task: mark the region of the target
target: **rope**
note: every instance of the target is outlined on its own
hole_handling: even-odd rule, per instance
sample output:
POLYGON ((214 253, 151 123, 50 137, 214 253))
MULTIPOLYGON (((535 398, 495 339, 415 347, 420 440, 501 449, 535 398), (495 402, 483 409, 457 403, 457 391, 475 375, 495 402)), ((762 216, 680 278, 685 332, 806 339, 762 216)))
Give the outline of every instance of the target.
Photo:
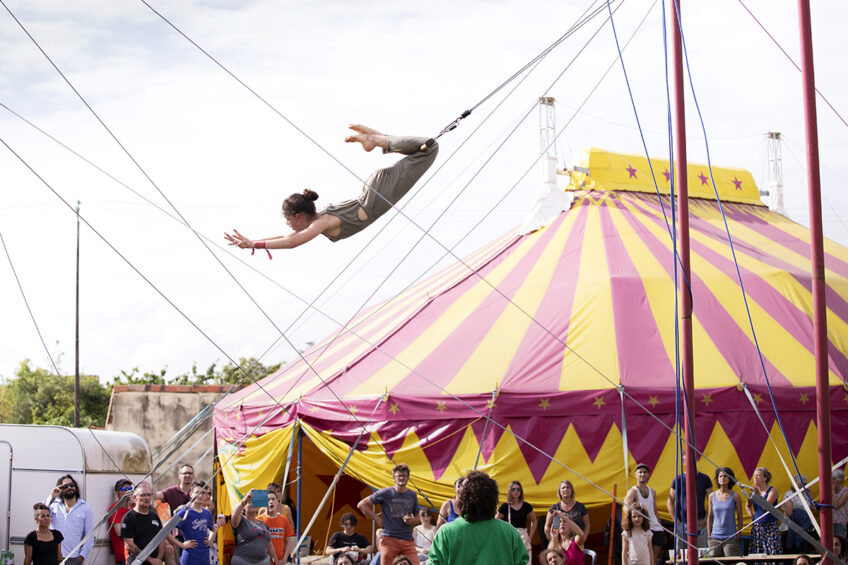
MULTIPOLYGON (((738 0, 747 13, 750 15, 759 26, 799 72, 801 72, 801 68, 770 32, 765 27, 742 0, 738 0)), ((815 91, 845 126, 848 127, 848 123, 819 89, 815 86, 815 91)))

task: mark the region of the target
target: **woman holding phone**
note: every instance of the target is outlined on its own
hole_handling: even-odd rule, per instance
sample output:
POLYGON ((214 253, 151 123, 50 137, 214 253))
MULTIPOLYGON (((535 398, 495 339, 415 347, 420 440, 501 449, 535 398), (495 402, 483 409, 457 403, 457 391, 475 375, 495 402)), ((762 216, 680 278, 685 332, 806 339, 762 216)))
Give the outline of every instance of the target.
POLYGON ((247 493, 233 510, 231 517, 231 523, 235 540, 235 548, 230 565, 276 565, 281 562, 278 558, 273 543, 271 533, 267 525, 257 518, 258 508, 253 506, 254 491, 247 493))

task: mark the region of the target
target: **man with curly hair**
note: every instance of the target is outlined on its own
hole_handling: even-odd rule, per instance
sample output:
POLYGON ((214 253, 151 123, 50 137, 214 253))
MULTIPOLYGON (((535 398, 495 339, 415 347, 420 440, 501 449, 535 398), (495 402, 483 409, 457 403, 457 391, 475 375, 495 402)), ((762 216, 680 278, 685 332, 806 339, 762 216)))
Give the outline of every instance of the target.
POLYGON ((435 537, 429 553, 428 565, 462 565, 470 563, 485 563, 489 565, 526 565, 529 560, 529 555, 519 534, 509 523, 494 518, 499 499, 498 484, 484 472, 475 470, 468 473, 458 499, 460 517, 440 528, 435 537))

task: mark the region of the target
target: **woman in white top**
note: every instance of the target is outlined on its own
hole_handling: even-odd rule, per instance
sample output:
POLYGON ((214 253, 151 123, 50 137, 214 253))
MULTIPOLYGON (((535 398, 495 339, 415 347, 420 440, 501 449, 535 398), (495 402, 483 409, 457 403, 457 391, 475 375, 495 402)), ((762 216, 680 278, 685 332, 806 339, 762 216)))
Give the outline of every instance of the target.
POLYGON ((422 507, 419 510, 420 524, 414 527, 413 532, 413 537, 418 553, 426 556, 429 552, 433 539, 436 533, 436 528, 432 522, 432 517, 428 508, 422 507))
POLYGON ((635 469, 635 477, 638 483, 628 491, 624 501, 625 506, 631 506, 635 504, 639 504, 647 516, 652 537, 651 543, 654 562, 658 561, 666 540, 665 533, 659 520, 656 502, 656 491, 647 484, 651 473, 649 466, 644 463, 638 463, 635 469))

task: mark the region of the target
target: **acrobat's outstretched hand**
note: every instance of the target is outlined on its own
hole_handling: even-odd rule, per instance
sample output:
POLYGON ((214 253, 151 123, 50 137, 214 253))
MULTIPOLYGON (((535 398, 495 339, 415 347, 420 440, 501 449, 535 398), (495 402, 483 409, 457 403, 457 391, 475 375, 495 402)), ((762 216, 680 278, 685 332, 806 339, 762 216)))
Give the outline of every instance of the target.
POLYGON ((233 234, 225 233, 225 238, 230 244, 244 249, 247 248, 254 248, 254 242, 241 234, 237 230, 233 229, 233 234))
POLYGON ((273 258, 270 252, 266 248, 264 240, 253 241, 240 234, 237 230, 233 229, 233 234, 225 233, 225 238, 229 243, 231 245, 244 249, 252 249, 251 256, 255 251, 255 249, 264 249, 268 255, 269 259, 273 258))

